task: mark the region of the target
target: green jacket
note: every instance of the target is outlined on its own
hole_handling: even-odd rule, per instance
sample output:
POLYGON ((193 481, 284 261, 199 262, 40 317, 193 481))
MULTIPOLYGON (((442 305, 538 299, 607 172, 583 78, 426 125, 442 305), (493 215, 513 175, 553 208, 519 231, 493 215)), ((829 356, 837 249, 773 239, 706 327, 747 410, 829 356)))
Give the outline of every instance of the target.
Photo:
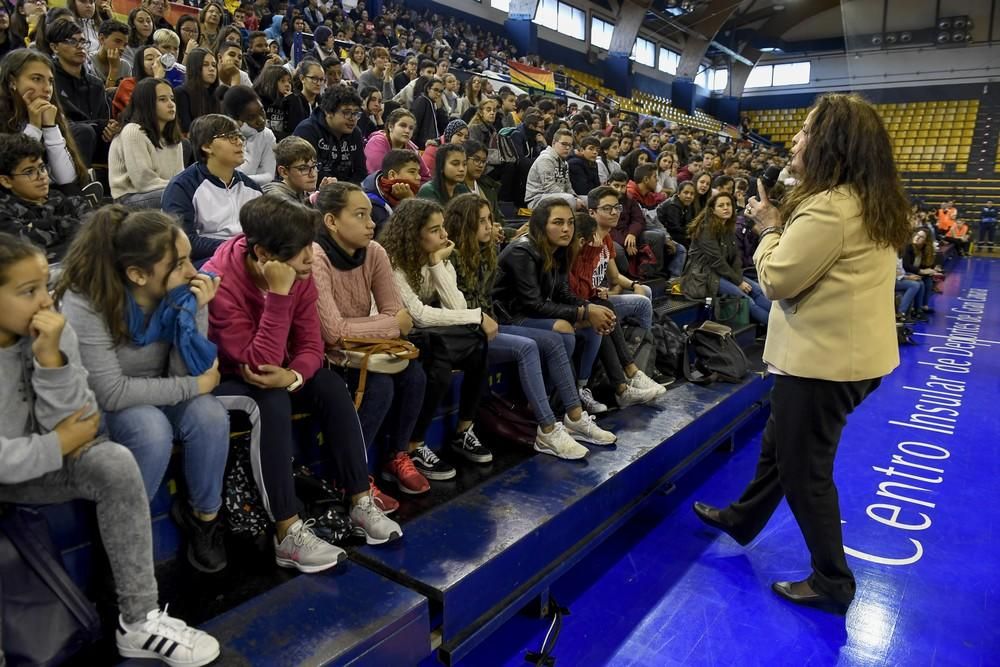
MULTIPOLYGON (((433 180, 424 184, 417 193, 417 197, 428 199, 436 202, 443 206, 449 201, 444 198, 443 194, 438 191, 433 180)), ((463 182, 455 186, 453 197, 462 194, 471 192, 463 182)))

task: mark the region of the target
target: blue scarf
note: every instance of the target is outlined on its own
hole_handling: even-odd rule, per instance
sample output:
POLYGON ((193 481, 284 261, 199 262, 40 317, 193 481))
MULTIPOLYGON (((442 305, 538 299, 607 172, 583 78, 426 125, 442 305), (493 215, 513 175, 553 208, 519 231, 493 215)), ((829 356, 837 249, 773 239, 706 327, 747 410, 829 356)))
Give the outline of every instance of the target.
MULTIPOLYGON (((191 291, 189 284, 183 284, 169 291, 150 318, 148 325, 145 325, 145 315, 128 290, 127 293, 127 321, 130 335, 133 343, 141 347, 156 342, 172 342, 179 352, 191 375, 198 376, 207 371, 215 362, 217 354, 217 347, 198 331, 196 322, 197 298, 191 291)), ((215 275, 207 273, 211 278, 215 275)))

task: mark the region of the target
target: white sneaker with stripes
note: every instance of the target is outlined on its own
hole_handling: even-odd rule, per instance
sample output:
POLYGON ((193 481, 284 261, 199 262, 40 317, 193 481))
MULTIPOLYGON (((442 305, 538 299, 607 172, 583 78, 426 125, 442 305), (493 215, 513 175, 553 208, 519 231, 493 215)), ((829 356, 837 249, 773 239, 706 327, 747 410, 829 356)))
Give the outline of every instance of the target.
POLYGON ((150 611, 145 621, 139 623, 137 627, 129 627, 120 616, 116 633, 116 643, 120 655, 127 658, 157 659, 173 667, 199 667, 215 660, 220 654, 220 647, 217 640, 203 631, 190 627, 183 621, 169 616, 166 607, 161 611, 157 609, 150 611))

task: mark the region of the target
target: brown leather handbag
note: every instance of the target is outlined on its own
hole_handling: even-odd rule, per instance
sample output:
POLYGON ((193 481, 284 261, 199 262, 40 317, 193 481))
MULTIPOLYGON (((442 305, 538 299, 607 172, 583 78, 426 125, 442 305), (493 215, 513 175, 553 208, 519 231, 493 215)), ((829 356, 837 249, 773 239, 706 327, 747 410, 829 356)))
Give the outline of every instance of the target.
POLYGON ((353 368, 361 371, 354 400, 355 408, 359 408, 362 402, 366 385, 367 373, 371 372, 387 374, 396 374, 406 369, 410 360, 415 359, 419 356, 419 350, 409 341, 401 339, 358 338, 346 337, 341 340, 338 358, 331 358, 328 353, 327 360, 329 364, 347 368, 353 368))

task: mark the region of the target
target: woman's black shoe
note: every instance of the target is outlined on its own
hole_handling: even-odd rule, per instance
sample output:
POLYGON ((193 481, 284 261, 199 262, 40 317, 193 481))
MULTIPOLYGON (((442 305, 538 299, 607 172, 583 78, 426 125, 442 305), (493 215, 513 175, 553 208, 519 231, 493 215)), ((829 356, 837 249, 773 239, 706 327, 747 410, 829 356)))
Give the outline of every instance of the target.
POLYGON ((188 541, 187 559, 191 566, 200 572, 211 573, 219 572, 227 566, 227 560, 224 539, 224 528, 220 515, 208 522, 198 519, 184 501, 177 499, 171 508, 171 515, 188 541))
POLYGON ((806 593, 794 591, 794 587, 809 588, 807 581, 794 582, 782 581, 772 583, 772 590, 781 597, 796 604, 817 608, 843 615, 847 612, 849 605, 838 601, 827 595, 810 590, 806 593))

